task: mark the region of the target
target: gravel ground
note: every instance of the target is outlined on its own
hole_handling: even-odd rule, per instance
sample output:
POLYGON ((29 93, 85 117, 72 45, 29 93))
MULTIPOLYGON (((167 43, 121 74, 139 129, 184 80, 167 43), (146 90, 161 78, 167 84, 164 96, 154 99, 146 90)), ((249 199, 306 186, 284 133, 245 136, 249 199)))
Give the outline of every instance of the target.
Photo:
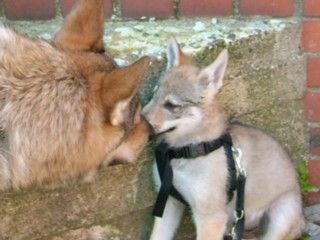
POLYGON ((320 240, 320 204, 315 204, 317 205, 310 206, 305 208, 304 211, 307 221, 306 232, 315 240, 320 240))

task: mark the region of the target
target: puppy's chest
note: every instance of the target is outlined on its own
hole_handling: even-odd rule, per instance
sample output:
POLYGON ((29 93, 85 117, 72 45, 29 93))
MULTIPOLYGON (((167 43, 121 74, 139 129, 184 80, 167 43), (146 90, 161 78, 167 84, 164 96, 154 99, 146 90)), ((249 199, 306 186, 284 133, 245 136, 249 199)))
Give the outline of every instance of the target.
POLYGON ((184 196, 189 203, 197 201, 197 197, 210 197, 215 198, 214 194, 218 194, 222 191, 225 191, 227 183, 228 170, 226 157, 223 147, 213 152, 204 156, 191 159, 173 159, 171 163, 173 171, 173 184, 178 191, 184 196))

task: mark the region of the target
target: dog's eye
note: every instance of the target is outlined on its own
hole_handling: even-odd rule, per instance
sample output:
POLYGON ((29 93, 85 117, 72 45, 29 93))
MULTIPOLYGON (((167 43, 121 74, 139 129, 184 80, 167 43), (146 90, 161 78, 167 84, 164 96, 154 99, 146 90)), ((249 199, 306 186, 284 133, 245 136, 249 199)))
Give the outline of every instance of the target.
POLYGON ((169 101, 168 101, 164 103, 164 107, 169 110, 175 110, 179 108, 180 106, 169 101))

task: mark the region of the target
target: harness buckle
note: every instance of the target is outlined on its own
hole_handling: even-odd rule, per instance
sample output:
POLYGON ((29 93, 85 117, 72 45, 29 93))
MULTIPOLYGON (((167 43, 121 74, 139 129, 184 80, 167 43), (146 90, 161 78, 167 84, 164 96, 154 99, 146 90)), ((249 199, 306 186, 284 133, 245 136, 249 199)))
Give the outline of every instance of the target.
POLYGON ((243 156, 243 152, 242 152, 241 148, 237 148, 232 146, 232 151, 234 155, 235 161, 237 165, 237 168, 240 174, 241 175, 245 177, 246 177, 246 171, 244 167, 242 165, 241 161, 243 156))
POLYGON ((237 237, 236 231, 236 227, 234 226, 233 226, 231 232, 231 234, 230 235, 232 240, 238 240, 237 237))
POLYGON ((232 240, 239 240, 236 232, 236 227, 239 221, 244 218, 245 214, 244 210, 241 210, 240 215, 241 216, 239 216, 237 211, 234 211, 234 215, 235 221, 234 219, 234 224, 231 230, 230 236, 232 240))
POLYGON ((243 219, 245 214, 244 210, 241 210, 240 215, 241 216, 239 216, 237 211, 234 211, 235 223, 237 223, 242 219, 243 219))

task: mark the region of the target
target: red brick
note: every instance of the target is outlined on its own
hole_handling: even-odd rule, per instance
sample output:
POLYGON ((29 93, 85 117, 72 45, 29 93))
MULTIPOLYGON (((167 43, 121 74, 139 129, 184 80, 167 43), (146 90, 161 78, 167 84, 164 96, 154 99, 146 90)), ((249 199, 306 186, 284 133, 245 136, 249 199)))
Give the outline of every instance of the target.
POLYGON ((307 63, 307 83, 308 87, 320 87, 320 57, 309 57, 307 63))
POLYGON ((303 46, 305 51, 316 52, 316 51, 320 51, 320 20, 311 20, 309 21, 305 21, 303 24, 303 29, 302 40, 303 46))
POLYGON ((320 16, 320 1, 318 0, 304 0, 304 15, 307 16, 320 16))
POLYGON ((304 97, 305 113, 306 119, 310 120, 311 121, 320 121, 320 93, 308 92, 307 92, 304 97))
POLYGON ((5 0, 5 10, 7 18, 14 20, 29 19, 50 19, 55 17, 55 1, 53 0, 5 0))
POLYGON ((307 194, 305 201, 306 199, 306 204, 309 205, 319 204, 320 202, 320 192, 316 192, 314 193, 308 193, 308 196, 307 194))
POLYGON ((308 161, 309 177, 310 175, 310 182, 315 185, 320 187, 320 159, 318 160, 312 160, 308 161))
MULTIPOLYGON (((78 2, 78 0, 63 0, 61 1, 62 7, 62 12, 65 17, 68 13, 69 13, 72 8, 74 4, 78 2)), ((105 13, 107 17, 111 17, 111 16, 113 12, 113 5, 112 0, 104 0, 104 3, 105 13)))
MULTIPOLYGON (((320 155, 320 128, 312 128, 310 132, 310 149, 311 153, 316 155, 320 155)), ((320 176, 320 171, 319 174, 320 176)))
POLYGON ((139 18, 143 16, 152 17, 158 17, 162 18, 166 17, 170 17, 174 15, 174 9, 173 0, 123 0, 122 2, 122 6, 123 16, 131 18, 139 18))
POLYGON ((191 0, 181 0, 181 11, 182 15, 191 17, 196 16, 224 16, 229 15, 232 13, 233 9, 233 1, 231 0, 197 0, 199 1, 191 0))
POLYGON ((294 13, 294 0, 242 0, 240 6, 240 10, 242 14, 249 15, 268 15, 282 17, 292 16, 294 13))

